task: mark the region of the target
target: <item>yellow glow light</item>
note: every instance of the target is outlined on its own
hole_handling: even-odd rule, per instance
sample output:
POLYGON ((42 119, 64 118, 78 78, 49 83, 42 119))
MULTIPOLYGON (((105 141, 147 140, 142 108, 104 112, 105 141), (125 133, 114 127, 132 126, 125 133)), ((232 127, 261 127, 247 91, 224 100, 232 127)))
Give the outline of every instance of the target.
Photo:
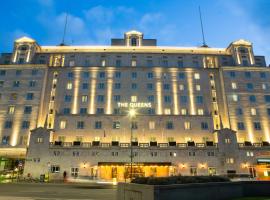
POLYGON ((112 93, 113 77, 113 71, 111 70, 109 71, 108 72, 107 87, 107 107, 106 114, 112 114, 111 103, 112 97, 112 93))
POLYGON ((79 93, 80 79, 80 67, 79 69, 75 71, 74 78, 74 88, 73 101, 72 110, 72 114, 77 114, 78 112, 78 97, 79 93))
POLYGON ((254 143, 254 139, 253 130, 252 122, 249 116, 248 117, 246 113, 245 120, 245 122, 247 125, 248 138, 251 143, 254 143))
POLYGON ((95 103, 96 87, 96 81, 97 71, 92 71, 91 89, 90 94, 90 98, 91 98, 89 106, 90 106, 89 112, 90 110, 89 114, 95 114, 95 103))
POLYGON ((176 75, 176 71, 174 71, 171 73, 172 79, 172 87, 174 106, 174 113, 175 115, 179 115, 178 101, 178 97, 177 82, 176 75))
POLYGON ((132 118, 136 116, 137 114, 136 110, 134 109, 130 109, 128 113, 128 115, 132 118))
POLYGON ((196 110, 194 100, 194 96, 193 81, 193 74, 192 72, 194 71, 188 71, 187 75, 188 87, 189 96, 190 102, 190 109, 191 115, 195 115, 196 114, 196 110))
POLYGON ((161 75, 162 72, 161 69, 156 69, 155 72, 157 78, 156 83, 156 88, 157 104, 157 113, 158 115, 162 115, 162 88, 161 81, 160 79, 162 78, 161 75))

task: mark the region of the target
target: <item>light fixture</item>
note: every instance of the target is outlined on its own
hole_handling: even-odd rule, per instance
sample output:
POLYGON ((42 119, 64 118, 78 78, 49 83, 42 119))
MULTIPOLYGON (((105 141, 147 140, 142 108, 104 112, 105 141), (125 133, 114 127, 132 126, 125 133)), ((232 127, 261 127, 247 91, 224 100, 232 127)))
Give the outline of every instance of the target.
POLYGON ((132 118, 136 116, 136 114, 137 114, 135 109, 130 109, 128 113, 128 115, 132 118))

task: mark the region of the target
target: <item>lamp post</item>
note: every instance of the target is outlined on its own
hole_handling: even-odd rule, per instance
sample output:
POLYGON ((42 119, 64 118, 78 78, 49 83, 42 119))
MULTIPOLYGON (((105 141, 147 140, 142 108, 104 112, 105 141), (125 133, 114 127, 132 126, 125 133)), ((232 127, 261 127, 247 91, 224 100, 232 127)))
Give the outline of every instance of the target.
POLYGON ((130 173, 130 177, 131 181, 133 177, 133 148, 132 144, 133 138, 133 126, 132 122, 134 121, 132 121, 136 116, 136 110, 134 109, 130 109, 128 114, 130 118, 130 128, 131 132, 130 139, 130 169, 131 169, 130 173))

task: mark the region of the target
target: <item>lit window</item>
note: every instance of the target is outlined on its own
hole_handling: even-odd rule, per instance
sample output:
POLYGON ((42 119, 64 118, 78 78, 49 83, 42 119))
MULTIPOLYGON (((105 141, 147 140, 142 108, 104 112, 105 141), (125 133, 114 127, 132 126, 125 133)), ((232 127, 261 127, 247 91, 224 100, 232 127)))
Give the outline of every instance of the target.
POLYGON ((262 84, 262 89, 265 90, 267 89, 267 84, 265 83, 262 84))
POLYGON ((231 85, 232 89, 237 89, 237 84, 234 82, 232 82, 231 85))
POLYGON ((104 67, 106 66, 106 60, 102 60, 101 62, 101 66, 104 67))
POLYGON ((154 130, 155 128, 155 121, 149 121, 149 128, 150 130, 154 130))
POLYGON ((72 83, 70 82, 68 83, 67 84, 66 89, 69 90, 73 89, 72 88, 72 83))
POLYGON ((201 89, 200 85, 196 85, 196 90, 198 91, 202 90, 201 89))
POLYGON ((131 102, 137 102, 137 96, 131 96, 131 102))
POLYGON ((255 116, 257 114, 257 110, 255 108, 251 108, 251 115, 255 116))
POLYGON ((202 109, 198 109, 198 115, 204 115, 204 110, 202 109))
POLYGON ((234 158, 226 158, 226 163, 229 164, 233 164, 234 162, 234 158))
POLYGON ((82 98, 82 102, 87 102, 88 100, 88 96, 87 95, 83 95, 82 98))
POLYGON ((132 60, 131 62, 131 66, 134 67, 136 67, 137 63, 137 61, 136 60, 132 60))
POLYGON ((66 127, 66 121, 65 120, 61 120, 60 123, 60 127, 59 125, 60 129, 65 129, 66 127))
POLYGON ((78 121, 77 124, 77 129, 84 129, 84 121, 78 121))
POLYGON ((171 109, 167 108, 164 110, 164 114, 166 115, 170 115, 171 113, 171 109))
POLYGON ((181 109, 181 115, 187 115, 187 109, 181 109))
POLYGON ((15 106, 9 106, 8 109, 7 113, 10 114, 14 114, 15 110, 15 106))
POLYGON ((38 137, 36 141, 38 143, 43 143, 43 138, 42 137, 38 137))
POLYGON ((253 157, 254 155, 255 154, 251 151, 247 151, 246 153, 247 157, 253 157))
POLYGON ((231 142, 232 141, 228 138, 226 138, 225 141, 226 144, 230 144, 231 142))
POLYGON ((200 74, 199 73, 195 73, 194 75, 194 79, 198 79, 196 80, 200 79, 200 74))
POLYGON ((191 129, 191 125, 190 122, 184 122, 184 129, 186 130, 190 130, 191 129))
POLYGON ((208 128, 208 123, 206 122, 201 122, 201 129, 203 130, 207 130, 208 128))
POLYGON ((180 84, 179 87, 180 90, 184 90, 185 88, 183 84, 180 84))
POLYGON ((120 122, 119 121, 115 121, 114 123, 113 121, 113 129, 120 129, 120 122))
POLYGON ((232 94, 232 98, 234 102, 237 102, 239 99, 238 95, 234 94, 233 96, 232 94))

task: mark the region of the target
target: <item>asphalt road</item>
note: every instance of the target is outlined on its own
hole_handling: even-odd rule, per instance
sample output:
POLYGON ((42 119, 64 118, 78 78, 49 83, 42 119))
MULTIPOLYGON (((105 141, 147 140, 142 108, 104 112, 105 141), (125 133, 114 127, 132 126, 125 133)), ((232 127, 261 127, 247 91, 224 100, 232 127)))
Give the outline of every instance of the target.
POLYGON ((0 200, 78 200, 116 200, 116 186, 111 185, 89 184, 59 184, 37 183, 4 183, 0 185, 0 200))

